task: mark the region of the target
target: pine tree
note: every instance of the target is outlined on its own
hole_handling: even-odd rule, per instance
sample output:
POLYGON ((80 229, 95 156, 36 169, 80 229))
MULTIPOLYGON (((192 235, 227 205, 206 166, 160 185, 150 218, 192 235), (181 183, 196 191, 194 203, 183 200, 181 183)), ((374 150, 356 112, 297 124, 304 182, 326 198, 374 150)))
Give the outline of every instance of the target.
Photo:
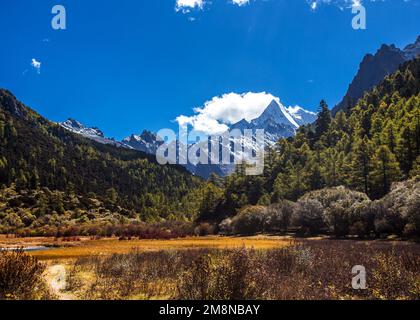
POLYGON ((375 197, 381 197, 388 193, 393 182, 401 178, 401 172, 397 161, 395 156, 386 145, 381 145, 376 151, 373 160, 373 170, 371 174, 374 185, 375 197))
POLYGON ((328 148, 323 154, 323 177, 328 187, 332 187, 337 186, 342 184, 343 180, 342 173, 342 169, 344 161, 344 154, 332 148, 328 148))
POLYGON ((414 162, 412 170, 410 172, 410 177, 413 178, 420 178, 420 156, 418 156, 415 162, 414 162))
POLYGON ((413 134, 409 126, 410 125, 405 125, 402 129, 400 137, 397 147, 397 152, 401 166, 401 168, 405 174, 408 174, 412 167, 413 162, 415 159, 415 152, 416 148, 413 134))
POLYGON ((350 171, 350 175, 349 179, 351 185, 357 189, 361 190, 367 194, 369 194, 370 190, 370 179, 369 179, 372 168, 371 160, 372 152, 372 148, 370 144, 369 140, 366 135, 363 139, 359 139, 359 138, 355 141, 353 151, 351 156, 350 171))
POLYGON ((330 126, 332 120, 331 113, 328 107, 328 106, 324 100, 321 100, 318 110, 318 117, 315 124, 315 137, 318 141, 322 135, 326 132, 327 132, 330 126))

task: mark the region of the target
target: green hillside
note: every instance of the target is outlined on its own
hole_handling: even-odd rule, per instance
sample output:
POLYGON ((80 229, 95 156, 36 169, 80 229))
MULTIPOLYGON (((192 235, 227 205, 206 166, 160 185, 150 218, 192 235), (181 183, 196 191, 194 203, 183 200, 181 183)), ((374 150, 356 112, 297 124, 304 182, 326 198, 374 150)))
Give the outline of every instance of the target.
MULTIPOLYGON (((52 191, 63 192, 66 196, 71 195, 83 196, 107 203, 110 210, 135 212, 145 221, 158 221, 163 219, 191 220, 196 212, 190 193, 198 188, 202 182, 188 173, 184 168, 175 166, 160 166, 153 157, 140 152, 96 143, 74 134, 47 120, 21 103, 8 91, 0 89, 0 188, 10 187, 18 193, 45 188, 52 191)), ((5 205, 1 218, 7 218, 7 209, 16 211, 14 207, 5 205)), ((64 213, 59 204, 59 209, 51 211, 64 213)))

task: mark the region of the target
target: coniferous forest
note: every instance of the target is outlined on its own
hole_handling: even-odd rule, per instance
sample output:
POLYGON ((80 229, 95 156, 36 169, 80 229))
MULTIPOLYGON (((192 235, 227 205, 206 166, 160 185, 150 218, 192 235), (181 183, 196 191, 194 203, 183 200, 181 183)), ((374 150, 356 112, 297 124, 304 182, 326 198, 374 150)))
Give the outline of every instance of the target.
POLYGON ((191 175, 183 167, 161 166, 156 162, 155 157, 136 151, 99 144, 74 134, 47 120, 21 103, 8 91, 0 90, 0 184, 2 189, 0 197, 0 225, 6 231, 12 231, 17 228, 47 225, 60 226, 62 221, 72 220, 76 223, 91 219, 103 218, 108 213, 115 213, 118 219, 135 218, 141 221, 160 222, 164 220, 190 220, 197 212, 198 204, 194 200, 202 182, 191 175))

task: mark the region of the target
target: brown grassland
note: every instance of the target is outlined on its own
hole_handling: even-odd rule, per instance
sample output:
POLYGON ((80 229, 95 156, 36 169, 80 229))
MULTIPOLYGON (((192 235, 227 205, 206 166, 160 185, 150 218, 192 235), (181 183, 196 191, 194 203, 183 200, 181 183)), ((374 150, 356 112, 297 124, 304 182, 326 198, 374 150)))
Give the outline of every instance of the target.
POLYGON ((420 299, 420 246, 414 243, 398 241, 333 240, 320 238, 304 239, 270 236, 240 237, 196 237, 168 240, 147 240, 108 238, 101 239, 81 238, 58 239, 52 238, 17 238, 1 236, 0 246, 12 248, 21 247, 51 246, 47 250, 28 252, 0 252, 0 299, 123 300, 143 299, 206 300, 258 300, 379 299, 420 299), (367 290, 353 290, 352 285, 352 268, 357 264, 367 267, 367 290))
POLYGON ((176 239, 160 240, 142 239, 120 240, 117 238, 109 238, 95 239, 87 237, 75 237, 66 239, 46 238, 17 238, 0 236, 0 247, 17 247, 40 246, 48 247, 50 249, 30 252, 30 255, 42 260, 57 260, 96 256, 104 256, 114 254, 124 254, 129 253, 134 250, 145 251, 177 250, 200 249, 217 249, 252 248, 258 250, 280 248, 293 244, 294 240, 284 237, 270 237, 266 236, 244 237, 221 237, 217 236, 199 237, 193 237, 176 239))

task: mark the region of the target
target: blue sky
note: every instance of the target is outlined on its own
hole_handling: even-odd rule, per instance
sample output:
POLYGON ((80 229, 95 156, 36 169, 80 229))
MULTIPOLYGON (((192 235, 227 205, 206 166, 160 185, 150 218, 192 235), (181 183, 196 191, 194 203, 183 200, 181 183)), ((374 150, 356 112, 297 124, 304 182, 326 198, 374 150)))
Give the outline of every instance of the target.
POLYGON ((267 92, 280 99, 285 106, 298 105, 313 111, 321 99, 325 99, 331 107, 342 98, 364 55, 376 51, 382 43, 394 43, 400 47, 412 42, 420 33, 420 0, 362 1, 367 10, 367 30, 357 32, 351 28, 352 13, 346 0, 317 0, 316 10, 308 0, 255 0, 241 6, 233 4, 231 0, 215 0, 202 4, 197 0, 183 0, 185 4, 198 4, 192 8, 176 6, 176 0, 128 0, 110 1, 88 0, 15 0, 0 2, 0 32, 1 38, 0 69, 0 87, 9 89, 22 101, 53 121, 61 121, 71 117, 89 125, 100 127, 107 135, 120 139, 132 133, 137 133, 146 128, 155 131, 167 127, 176 128, 175 119, 181 115, 190 116, 194 114, 193 108, 203 106, 205 102, 227 93, 267 92), (67 11, 67 31, 56 31, 51 28, 51 8, 58 3, 64 5, 67 11))

